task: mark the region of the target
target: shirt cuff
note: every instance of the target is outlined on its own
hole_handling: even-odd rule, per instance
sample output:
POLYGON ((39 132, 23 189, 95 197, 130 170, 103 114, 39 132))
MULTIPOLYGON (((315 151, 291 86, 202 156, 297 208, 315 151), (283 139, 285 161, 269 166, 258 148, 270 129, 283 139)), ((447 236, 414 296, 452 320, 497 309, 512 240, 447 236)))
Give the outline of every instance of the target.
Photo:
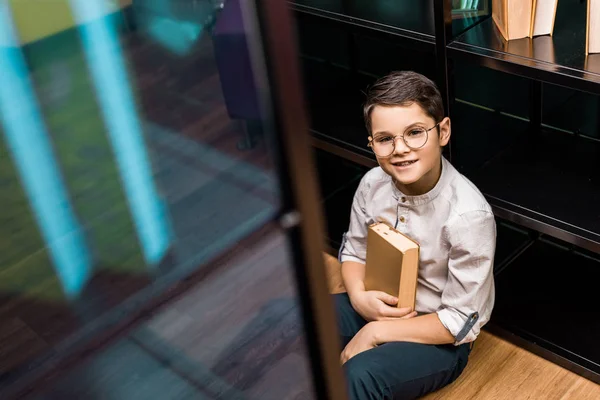
POLYGON ((479 331, 476 326, 476 324, 479 318, 479 314, 475 312, 468 316, 466 316, 450 308, 445 308, 437 311, 438 317, 446 329, 454 336, 455 340, 454 345, 458 346, 465 343, 473 342, 477 338, 479 331))
POLYGON ((340 260, 342 263, 348 261, 355 262, 363 264, 365 264, 365 261, 357 257, 349 255, 342 254, 340 258, 340 260))

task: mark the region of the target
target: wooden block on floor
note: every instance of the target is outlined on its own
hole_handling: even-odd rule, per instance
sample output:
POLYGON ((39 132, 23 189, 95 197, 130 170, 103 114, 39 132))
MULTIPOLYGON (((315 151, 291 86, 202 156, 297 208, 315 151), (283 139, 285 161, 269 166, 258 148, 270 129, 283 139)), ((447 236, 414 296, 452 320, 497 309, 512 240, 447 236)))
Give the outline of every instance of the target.
POLYGON ((334 257, 328 253, 324 253, 324 261, 329 292, 332 294, 341 293, 346 291, 342 280, 341 271, 341 265, 339 261, 334 257))

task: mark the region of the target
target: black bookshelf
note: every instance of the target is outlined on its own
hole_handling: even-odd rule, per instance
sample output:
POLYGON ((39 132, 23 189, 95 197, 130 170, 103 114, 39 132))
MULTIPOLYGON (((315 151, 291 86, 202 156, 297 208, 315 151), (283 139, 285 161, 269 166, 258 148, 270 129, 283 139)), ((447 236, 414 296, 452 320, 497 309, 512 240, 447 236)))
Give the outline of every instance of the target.
MULTIPOLYGON (((545 358, 600 384, 600 354, 594 341, 600 333, 599 312, 589 305, 593 286, 600 280, 600 213, 597 206, 600 202, 600 143, 594 131, 583 133, 578 126, 589 125, 574 123, 573 118, 590 118, 590 113, 572 105, 580 96, 573 96, 559 87, 600 95, 600 67, 596 55, 585 57, 585 24, 586 4, 576 0, 559 1, 554 35, 505 42, 490 17, 447 43, 449 109, 455 127, 452 145, 452 160, 484 193, 498 218, 530 231, 529 241, 496 268, 496 303, 489 330, 545 358), (458 69, 466 63, 513 77, 512 83, 495 88, 496 96, 486 104, 469 104, 455 97, 457 76, 463 84, 469 82, 458 69), (557 323, 557 316, 569 311, 568 323, 557 323)), ((507 240, 498 235, 498 247, 507 240)), ((474 84, 490 84, 488 79, 474 84)))
MULTIPOLYGON (((378 0, 365 1, 361 0, 289 0, 292 9, 298 14, 316 18, 325 19, 345 29, 363 33, 369 31, 373 34, 381 33, 409 46, 416 45, 429 48, 432 52, 436 43, 435 10, 435 0, 404 0, 400 1, 378 0)), ((451 36, 456 37, 489 16, 489 11, 484 11, 472 16, 452 19, 451 36)))
MULTIPOLYGON (((600 55, 585 56, 585 3, 578 0, 561 0, 558 7, 554 35, 505 42, 489 16, 462 21, 452 19, 451 0, 418 1, 420 7, 398 18, 390 14, 381 19, 376 6, 361 6, 359 1, 294 0, 291 5, 300 24, 299 39, 307 36, 302 27, 308 21, 326 25, 342 36, 349 35, 343 46, 332 46, 331 51, 337 55, 343 48, 345 63, 327 61, 327 51, 321 48, 317 56, 309 54, 319 40, 304 41, 302 59, 313 143, 319 150, 367 169, 377 164, 366 146, 366 132, 361 116, 362 92, 368 83, 388 70, 413 69, 435 79, 444 97, 446 109, 453 122, 453 135, 447 155, 455 166, 478 186, 493 207, 497 218, 498 236, 495 264, 497 299, 489 330, 533 352, 600 384, 600 354, 594 341, 600 334, 600 315, 590 297, 600 279, 600 123, 597 116, 600 104, 600 65, 600 55), (402 53, 371 48, 371 53, 360 50, 361 36, 398 45, 402 53), (389 57, 371 71, 362 63, 361 58, 371 59, 379 53, 389 57)), ((351 201, 359 181, 354 177, 323 198, 330 247, 338 247, 342 232, 347 228, 351 201)), ((321 178, 331 172, 326 166, 337 161, 328 160, 318 169, 321 178)), ((397 0, 406 6, 417 0, 397 0)))
POLYGON ((294 0, 289 3, 291 7, 299 16, 313 17, 319 19, 325 19, 343 29, 357 33, 368 33, 372 35, 384 35, 392 40, 399 41, 406 45, 411 46, 427 47, 434 52, 435 38, 433 0, 407 0, 403 2, 394 2, 379 0, 374 0, 367 2, 359 0, 294 0))
POLYGON ((585 55, 586 2, 575 0, 558 1, 558 5, 553 36, 539 36, 532 39, 528 38, 506 41, 502 37, 493 20, 489 18, 460 35, 448 45, 448 57, 464 59, 483 66, 541 81, 564 86, 600 95, 600 54, 585 55))
POLYGON ((539 347, 545 357, 588 378, 597 382, 600 371, 600 348, 597 344, 597 339, 600 335, 600 320, 593 317, 597 312, 597 283, 600 279, 600 258, 596 255, 570 248, 568 244, 542 236, 518 256, 496 278, 496 304, 492 318, 491 330, 498 329, 501 335, 509 338, 516 334, 526 347, 533 342, 539 347))
POLYGON ((469 176, 473 181, 488 198, 491 204, 496 207, 497 213, 524 225, 600 254, 600 151, 600 142, 594 139, 546 130, 539 133, 530 135, 526 133, 509 148, 469 176))

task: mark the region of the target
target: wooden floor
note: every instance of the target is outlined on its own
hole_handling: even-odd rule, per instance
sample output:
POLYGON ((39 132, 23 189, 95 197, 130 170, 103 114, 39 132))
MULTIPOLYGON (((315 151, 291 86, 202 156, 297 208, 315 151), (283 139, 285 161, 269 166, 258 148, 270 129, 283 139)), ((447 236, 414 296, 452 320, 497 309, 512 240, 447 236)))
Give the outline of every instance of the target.
POLYGON ((464 400, 471 399, 510 400, 529 399, 552 400, 593 400, 600 399, 600 385, 579 376, 485 331, 483 331, 478 339, 470 357, 468 365, 459 379, 449 386, 424 398, 428 400, 464 400))

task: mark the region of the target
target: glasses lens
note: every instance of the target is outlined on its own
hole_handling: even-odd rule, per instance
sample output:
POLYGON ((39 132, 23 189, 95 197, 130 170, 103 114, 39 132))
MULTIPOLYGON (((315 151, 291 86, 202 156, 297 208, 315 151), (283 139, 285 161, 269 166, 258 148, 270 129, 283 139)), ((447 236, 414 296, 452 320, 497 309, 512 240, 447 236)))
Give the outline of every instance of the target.
POLYGON ((372 148, 375 154, 380 157, 386 157, 392 154, 394 150, 394 138, 391 136, 378 136, 373 139, 372 144, 372 148))
POLYGON ((415 127, 417 128, 412 128, 404 134, 404 139, 407 146, 413 149, 417 149, 422 147, 426 144, 428 136, 426 128, 419 127, 415 127))

